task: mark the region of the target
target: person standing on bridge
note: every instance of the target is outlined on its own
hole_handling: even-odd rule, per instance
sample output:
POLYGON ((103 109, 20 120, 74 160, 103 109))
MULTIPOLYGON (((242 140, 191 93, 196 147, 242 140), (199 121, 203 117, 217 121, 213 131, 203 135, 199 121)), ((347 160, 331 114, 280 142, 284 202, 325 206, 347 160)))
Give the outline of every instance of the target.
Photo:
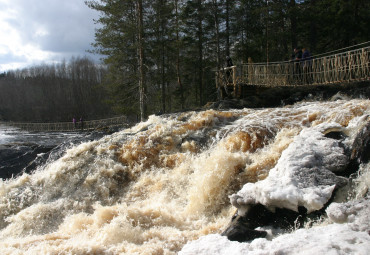
POLYGON ((233 70, 232 69, 233 63, 231 58, 229 57, 231 56, 226 56, 226 68, 222 69, 225 70, 225 75, 223 75, 222 87, 221 85, 219 88, 219 94, 221 99, 225 99, 224 98, 229 96, 228 85, 233 83, 233 79, 232 75, 233 70))
POLYGON ((82 132, 83 130, 83 125, 84 127, 83 119, 84 118, 80 117, 80 127, 82 132))
POLYGON ((76 118, 74 116, 72 121, 73 123, 74 129, 76 129, 76 118))
POLYGON ((227 63, 227 67, 232 67, 233 65, 232 58, 231 60, 230 56, 227 56, 226 59, 227 63))
POLYGON ((293 72, 294 80, 296 84, 300 84, 302 71, 301 68, 300 62, 302 59, 302 50, 299 48, 301 47, 296 47, 295 49, 294 47, 293 61, 294 65, 293 68, 293 72))
POLYGON ((296 61, 300 61, 302 58, 302 51, 299 47, 295 47, 297 48, 294 48, 294 60, 296 61))
POLYGON ((309 60, 311 57, 311 55, 308 49, 307 48, 303 48, 302 51, 302 59, 305 60, 309 60))
POLYGON ((303 82, 307 84, 311 83, 312 82, 311 75, 312 68, 310 67, 312 66, 311 55, 308 49, 307 48, 303 48, 302 51, 303 71, 303 82))
POLYGON ((226 59, 226 64, 227 68, 226 72, 227 80, 228 85, 229 83, 233 83, 232 79, 233 77, 232 78, 232 73, 233 71, 231 67, 233 66, 233 63, 231 58, 229 57, 231 56, 227 56, 226 59))
POLYGON ((227 79, 228 83, 233 83, 232 82, 232 70, 231 68, 233 65, 232 59, 228 56, 226 58, 226 63, 227 69, 226 73, 227 75, 227 79), (229 81, 231 80, 231 82, 229 81), (231 79, 230 78, 231 76, 231 79))

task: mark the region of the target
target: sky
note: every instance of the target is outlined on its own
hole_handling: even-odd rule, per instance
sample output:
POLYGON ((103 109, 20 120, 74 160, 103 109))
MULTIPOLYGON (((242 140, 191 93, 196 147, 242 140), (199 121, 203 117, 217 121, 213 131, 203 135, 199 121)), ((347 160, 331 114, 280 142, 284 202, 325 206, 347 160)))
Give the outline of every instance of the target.
POLYGON ((98 61, 99 56, 87 52, 87 50, 92 49, 91 45, 94 41, 94 33, 97 26, 93 20, 98 18, 99 13, 87 7, 83 0, 0 0, 0 72, 41 64, 47 64, 60 61, 64 59, 68 61, 73 56, 89 56, 98 61))

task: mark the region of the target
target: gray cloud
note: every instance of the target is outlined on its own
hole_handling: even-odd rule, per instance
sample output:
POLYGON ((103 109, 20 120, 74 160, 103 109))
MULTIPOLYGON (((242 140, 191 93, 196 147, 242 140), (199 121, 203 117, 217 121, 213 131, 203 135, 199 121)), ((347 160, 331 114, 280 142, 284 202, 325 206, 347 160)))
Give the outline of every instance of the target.
MULTIPOLYGON (((91 49, 91 45, 94 41, 95 26, 93 19, 98 18, 98 13, 90 9, 84 4, 84 0, 8 0, 8 5, 4 7, 9 9, 11 15, 7 15, 6 22, 9 26, 18 31, 21 45, 32 45, 43 52, 47 52, 50 58, 55 59, 45 59, 44 62, 53 61, 57 61, 63 58, 68 59, 72 56, 91 55, 85 51, 91 49)), ((10 53, 2 54, 0 48, 0 63, 4 63, 8 59, 11 61, 10 53)), ((12 57, 20 61, 19 57, 12 57)), ((98 55, 93 57, 98 60, 98 55)), ((30 59, 26 60, 24 62, 30 62, 30 59)), ((0 2, 0 9, 2 7, 0 2)))
POLYGON ((16 63, 24 61, 24 59, 22 57, 13 55, 8 53, 7 54, 3 54, 0 58, 0 65, 9 63, 10 62, 16 63))

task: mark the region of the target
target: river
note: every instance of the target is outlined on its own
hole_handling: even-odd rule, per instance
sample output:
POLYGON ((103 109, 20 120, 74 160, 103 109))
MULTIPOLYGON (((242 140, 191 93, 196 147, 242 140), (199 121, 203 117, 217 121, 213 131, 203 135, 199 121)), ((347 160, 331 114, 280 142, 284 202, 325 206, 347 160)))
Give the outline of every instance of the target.
MULTIPOLYGON (((335 187, 330 183, 299 183, 302 179, 294 179, 297 174, 305 179, 307 170, 314 168, 320 171, 340 171, 345 163, 345 146, 350 146, 359 130, 369 121, 370 101, 366 99, 353 99, 321 102, 301 102, 294 105, 274 108, 219 111, 213 110, 197 111, 149 117, 147 121, 127 129, 95 139, 79 140, 70 133, 68 145, 55 158, 51 158, 37 166, 36 170, 7 180, 0 181, 0 254, 282 254, 366 254, 370 249, 369 200, 367 191, 370 183, 369 162, 361 163, 350 190, 344 188, 336 203, 329 206, 326 216, 299 229, 295 228, 284 231, 267 226, 261 226, 268 234, 266 238, 259 238, 243 243, 231 241, 220 234, 226 227, 237 210, 240 214, 249 204, 260 203, 272 208, 285 207, 293 210, 300 205, 310 211, 320 209, 329 200, 335 187), (344 135, 340 143, 323 135, 333 129, 340 130, 344 135)), ((17 131, 6 131, 0 130, 1 143, 5 144, 34 139, 34 143, 60 142, 68 139, 60 134, 37 136, 17 131)))

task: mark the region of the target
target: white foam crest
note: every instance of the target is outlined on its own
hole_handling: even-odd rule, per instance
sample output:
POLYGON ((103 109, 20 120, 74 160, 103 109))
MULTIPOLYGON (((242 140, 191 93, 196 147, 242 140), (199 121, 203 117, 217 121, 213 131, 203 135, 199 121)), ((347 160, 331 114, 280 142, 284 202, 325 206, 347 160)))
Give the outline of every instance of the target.
POLYGON ((227 194, 231 184, 239 173, 244 170, 248 159, 246 155, 242 153, 232 153, 223 148, 218 148, 211 150, 209 153, 195 159, 191 167, 194 171, 191 176, 192 187, 188 190, 188 198, 189 202, 186 210, 191 213, 202 213, 211 208, 211 212, 217 210, 218 206, 227 203, 227 194))
MULTIPOLYGON (((0 133, 0 144, 4 144, 6 143, 14 137, 15 136, 8 135, 3 133, 0 133)), ((0 131, 1 132, 1 129, 0 131)))
POLYGON ((361 164, 359 170, 357 178, 356 177, 353 181, 354 185, 354 197, 355 199, 359 199, 365 196, 370 193, 370 163, 366 163, 368 164, 361 164))

